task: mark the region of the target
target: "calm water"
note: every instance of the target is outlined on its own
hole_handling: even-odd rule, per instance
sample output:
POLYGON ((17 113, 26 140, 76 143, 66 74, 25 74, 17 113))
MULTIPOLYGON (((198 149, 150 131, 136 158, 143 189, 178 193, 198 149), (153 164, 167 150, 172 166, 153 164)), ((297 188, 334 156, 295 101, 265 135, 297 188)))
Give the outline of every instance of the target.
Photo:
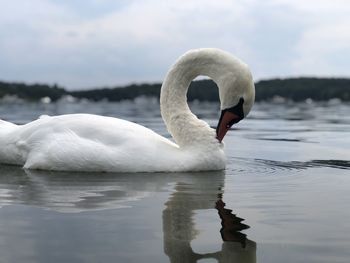
MULTIPOLYGON (((350 104, 342 104, 335 101, 329 103, 315 104, 256 104, 249 118, 236 126, 225 138, 228 166, 226 171, 205 173, 107 174, 64 173, 25 171, 18 167, 0 166, 0 262, 224 262, 264 262, 268 263, 293 262, 350 262, 350 104)), ((18 123, 24 123, 44 114, 52 115, 77 112, 86 112, 119 117, 140 123, 168 137, 159 113, 159 106, 155 100, 139 99, 135 102, 112 103, 62 102, 54 104, 38 104, 0 103, 1 118, 18 123)), ((218 114, 218 104, 194 103, 190 106, 196 114, 215 127, 218 114)))

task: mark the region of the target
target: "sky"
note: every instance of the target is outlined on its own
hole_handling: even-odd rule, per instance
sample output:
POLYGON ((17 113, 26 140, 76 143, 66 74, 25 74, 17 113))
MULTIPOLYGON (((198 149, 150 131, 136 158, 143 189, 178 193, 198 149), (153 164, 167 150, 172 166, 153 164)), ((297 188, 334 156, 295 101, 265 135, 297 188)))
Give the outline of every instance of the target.
POLYGON ((216 47, 230 52, 248 64, 256 81, 276 77, 316 76, 335 77, 350 77, 350 1, 345 0, 175 0, 12 0, 0 0, 0 81, 58 84, 71 90, 124 85, 135 83, 150 83, 161 82, 169 68, 180 55, 189 49, 205 47, 216 47))

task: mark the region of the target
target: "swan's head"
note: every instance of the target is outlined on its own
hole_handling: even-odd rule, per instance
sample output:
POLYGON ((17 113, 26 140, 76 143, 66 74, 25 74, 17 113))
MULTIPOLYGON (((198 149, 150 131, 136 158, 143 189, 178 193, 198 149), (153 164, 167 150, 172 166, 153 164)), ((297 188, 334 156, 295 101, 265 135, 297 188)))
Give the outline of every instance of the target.
POLYGON ((219 93, 221 105, 221 115, 217 127, 216 132, 218 140, 221 142, 229 129, 235 124, 237 123, 247 116, 251 109, 255 98, 255 89, 253 79, 248 66, 236 58, 230 56, 226 56, 226 69, 229 69, 217 82, 219 89, 219 93))

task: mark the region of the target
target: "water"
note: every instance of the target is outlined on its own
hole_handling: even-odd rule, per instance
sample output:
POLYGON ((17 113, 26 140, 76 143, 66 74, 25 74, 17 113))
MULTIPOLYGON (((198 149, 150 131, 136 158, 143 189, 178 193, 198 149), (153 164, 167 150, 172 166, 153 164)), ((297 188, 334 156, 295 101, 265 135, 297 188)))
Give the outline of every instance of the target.
MULTIPOLYGON (((0 262, 224 262, 349 262, 350 258, 350 105, 333 102, 328 103, 274 104, 264 103, 256 104, 249 118, 238 124, 225 138, 228 165, 226 171, 202 173, 104 174, 67 173, 28 171, 12 166, 0 166, 0 262)), ((169 138, 160 117, 159 106, 156 100, 139 99, 134 102, 111 103, 69 102, 63 101, 53 104, 0 103, 1 118, 23 124, 43 114, 53 115, 76 112, 86 112, 119 117, 140 123, 169 138)), ((194 103, 190 106, 196 114, 215 127, 218 115, 218 104, 194 103)))

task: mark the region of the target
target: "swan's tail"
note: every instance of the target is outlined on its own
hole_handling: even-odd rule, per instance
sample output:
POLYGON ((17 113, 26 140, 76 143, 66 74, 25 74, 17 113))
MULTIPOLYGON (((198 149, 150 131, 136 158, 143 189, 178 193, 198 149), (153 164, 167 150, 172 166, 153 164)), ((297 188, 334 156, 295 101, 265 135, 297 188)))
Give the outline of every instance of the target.
POLYGON ((16 146, 16 142, 18 139, 18 135, 16 132, 19 126, 10 122, 6 121, 0 119, 0 163, 3 164, 19 164, 21 154, 20 150, 16 146))

